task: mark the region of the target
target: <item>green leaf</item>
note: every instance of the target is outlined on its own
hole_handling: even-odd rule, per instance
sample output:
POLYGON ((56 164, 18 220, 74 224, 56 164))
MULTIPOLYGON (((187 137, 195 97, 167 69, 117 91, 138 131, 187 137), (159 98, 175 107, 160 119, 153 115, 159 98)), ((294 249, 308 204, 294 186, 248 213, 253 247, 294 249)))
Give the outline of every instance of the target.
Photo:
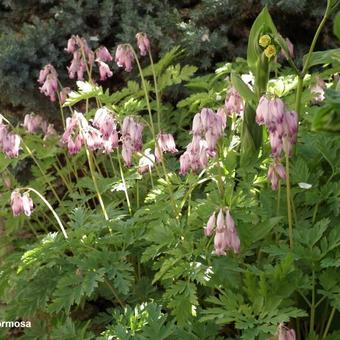
POLYGON ((256 96, 249 87, 245 84, 241 78, 234 73, 232 73, 231 76, 231 81, 233 85, 236 89, 241 95, 246 102, 251 103, 252 103, 254 106, 257 101, 257 97, 256 96))
POLYGON ((340 10, 336 15, 334 19, 333 26, 333 31, 335 35, 339 40, 340 38, 340 10))
MULTIPOLYGON (((324 51, 317 51, 312 53, 310 58, 309 67, 312 67, 317 65, 334 64, 339 64, 340 62, 340 48, 336 49, 331 49, 324 51)), ((306 54, 303 58, 303 59, 304 64, 307 57, 307 55, 306 54)))
POLYGON ((250 31, 248 40, 247 57, 247 61, 250 68, 255 75, 256 71, 256 65, 259 58, 262 52, 262 50, 259 45, 259 39, 262 34, 272 33, 273 35, 277 35, 277 30, 274 24, 270 15, 267 7, 264 7, 260 13, 255 20, 250 31))

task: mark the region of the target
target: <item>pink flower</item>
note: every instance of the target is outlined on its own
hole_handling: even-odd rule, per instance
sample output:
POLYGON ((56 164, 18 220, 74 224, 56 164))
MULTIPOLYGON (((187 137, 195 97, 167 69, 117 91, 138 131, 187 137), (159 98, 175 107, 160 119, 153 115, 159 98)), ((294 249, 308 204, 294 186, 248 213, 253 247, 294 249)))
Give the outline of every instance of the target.
POLYGON ((134 56, 132 51, 130 45, 126 44, 119 44, 116 51, 115 60, 116 62, 119 67, 124 67, 125 71, 130 72, 132 69, 132 65, 134 60, 134 56))
MULTIPOLYGON (((294 46, 290 40, 288 39, 290 38, 285 38, 290 58, 294 59, 294 46)), ((282 49, 281 50, 281 55, 288 60, 289 58, 286 52, 282 49)))
POLYGON ((69 138, 67 144, 69 154, 72 155, 76 154, 79 152, 80 152, 82 144, 83 144, 83 139, 81 135, 79 133, 75 138, 75 140, 72 140, 72 138, 69 138))
POLYGON ((113 74, 109 67, 106 63, 99 60, 97 60, 97 62, 99 65, 100 80, 103 81, 104 81, 108 78, 112 76, 113 74))
POLYGON ((39 131, 39 129, 43 130, 46 129, 47 122, 39 115, 36 115, 32 113, 30 114, 26 114, 24 118, 24 120, 23 127, 30 133, 35 133, 39 131))
POLYGON ((194 117, 193 119, 192 130, 193 135, 198 135, 202 133, 203 128, 201 120, 201 114, 199 113, 197 113, 194 117))
POLYGON ((28 191, 22 195, 17 191, 13 191, 11 195, 11 205, 12 211, 14 216, 17 216, 23 213, 27 216, 30 216, 33 209, 33 202, 29 195, 28 191))
POLYGON ((108 62, 113 60, 113 58, 109 52, 106 47, 102 46, 96 50, 96 59, 101 61, 104 62, 108 62))
POLYGON ((228 245, 227 234, 225 229, 223 229, 220 231, 216 230, 214 241, 215 255, 220 256, 226 255, 226 251, 225 251, 228 245))
POLYGON ((269 121, 267 124, 268 128, 272 129, 273 130, 280 129, 279 125, 282 125, 285 113, 285 109, 283 101, 279 98, 275 98, 269 101, 269 121))
POLYGON ((227 123, 227 116, 225 107, 220 107, 217 111, 217 116, 219 116, 221 120, 222 127, 223 131, 226 127, 227 123))
POLYGON ((103 145, 103 140, 102 140, 100 131, 94 128, 89 127, 85 132, 84 130, 84 136, 86 143, 86 144, 89 149, 94 151, 95 150, 101 149, 103 145))
POLYGON ((237 90, 233 87, 231 87, 228 92, 225 101, 225 106, 226 112, 228 115, 232 115, 234 113, 238 115, 242 115, 244 110, 244 103, 241 96, 237 90))
POLYGON ((151 153, 151 148, 150 150, 149 148, 145 150, 144 155, 140 158, 138 168, 138 173, 142 174, 148 171, 150 172, 155 162, 155 155, 151 153))
POLYGON ((43 85, 39 88, 39 89, 41 93, 46 94, 44 95, 49 96, 51 101, 55 101, 56 97, 56 93, 58 89, 57 73, 52 65, 49 64, 44 67, 44 69, 40 71, 38 82, 43 85))
POLYGON ((155 151, 156 161, 160 161, 162 157, 162 154, 168 152, 173 153, 171 154, 178 152, 176 148, 175 142, 173 137, 172 134, 165 134, 159 133, 157 137, 155 151))
POLYGON ((311 87, 311 92, 314 96, 313 103, 317 104, 321 102, 325 99, 324 93, 326 88, 326 84, 324 80, 318 76, 317 76, 315 80, 316 80, 315 84, 312 86, 311 87))
POLYGON ((23 207, 21 194, 17 191, 13 191, 11 194, 11 206, 13 214, 13 216, 17 216, 21 214, 23 211, 23 207))
POLYGON ((216 217, 214 212, 210 217, 205 228, 204 229, 204 234, 207 236, 211 236, 216 226, 216 217))
POLYGON ((286 175, 285 170, 283 166, 279 161, 275 161, 274 163, 270 165, 268 169, 268 173, 267 177, 270 182, 271 182, 272 190, 276 191, 278 189, 278 185, 279 181, 280 178, 284 180, 286 179, 286 175))
POLYGON ((73 58, 70 66, 68 67, 67 67, 70 79, 74 79, 76 74, 78 80, 83 80, 84 78, 83 76, 86 69, 86 65, 82 59, 81 51, 77 50, 73 53, 73 58))
POLYGON ((66 51, 69 53, 74 53, 77 47, 76 44, 77 44, 76 41, 76 36, 74 35, 72 35, 70 39, 69 37, 67 44, 67 48, 65 48, 65 52, 66 51))
POLYGON ((283 147, 282 135, 281 137, 278 132, 279 131, 269 131, 269 137, 272 153, 273 157, 278 158, 281 154, 283 147))
POLYGON ((228 245, 229 248, 235 252, 233 253, 239 253, 240 249, 240 240, 238 236, 236 228, 235 223, 230 213, 230 212, 228 208, 226 215, 226 224, 228 235, 229 244, 228 245))
POLYGON ((150 49, 150 42, 146 34, 141 32, 140 32, 136 34, 137 44, 138 47, 142 56, 145 56, 150 49))
POLYGON ((55 77, 57 77, 57 73, 55 69, 51 64, 46 64, 43 69, 40 71, 38 80, 37 80, 39 84, 43 84, 45 81, 48 75, 51 74, 55 77))
POLYGON ((222 207, 219 211, 218 215, 217 216, 217 220, 216 227, 217 225, 216 231, 218 232, 222 232, 225 228, 225 224, 224 213, 222 209, 222 207))
POLYGON ((51 137, 57 135, 57 131, 55 129, 53 124, 48 124, 47 128, 45 133, 44 140, 46 140, 51 137))
POLYGON ((278 327, 278 340, 296 340, 296 336, 295 331, 294 329, 290 329, 287 327, 282 323, 280 323, 278 327))
POLYGON ((103 139, 103 140, 104 153, 110 153, 115 149, 118 147, 119 138, 118 136, 118 132, 115 130, 114 130, 107 139, 103 139))
POLYGON ((72 90, 68 87, 63 87, 59 94, 60 102, 60 104, 63 105, 66 101, 68 95, 71 91, 72 90))
POLYGON ((10 158, 14 158, 18 157, 19 153, 21 139, 20 136, 12 133, 9 133, 5 136, 4 137, 2 143, 2 147, 5 154, 10 158))
POLYGON ((187 173, 189 171, 190 167, 190 156, 188 152, 187 151, 181 155, 180 158, 180 171, 179 173, 183 175, 187 173))
POLYGON ((122 139, 123 145, 122 152, 122 156, 125 163, 128 167, 132 165, 132 155, 133 153, 141 150, 143 145, 142 138, 143 125, 138 123, 131 117, 125 117, 123 121, 121 132, 122 132, 122 139))
POLYGON ((259 125, 268 125, 269 121, 269 101, 267 97, 266 96, 262 96, 259 101, 259 103, 256 110, 256 123, 259 125))
POLYGON ((132 165, 132 161, 133 147, 127 140, 125 143, 123 141, 122 150, 122 157, 126 166, 129 167, 132 165))

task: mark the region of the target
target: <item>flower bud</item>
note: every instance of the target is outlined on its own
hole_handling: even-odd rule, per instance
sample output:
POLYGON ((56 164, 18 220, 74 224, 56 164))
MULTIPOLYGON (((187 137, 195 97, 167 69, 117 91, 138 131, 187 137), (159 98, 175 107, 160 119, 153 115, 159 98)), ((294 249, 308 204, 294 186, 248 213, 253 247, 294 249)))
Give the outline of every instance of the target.
POLYGON ((138 47, 142 56, 145 56, 150 49, 150 42, 146 34, 141 32, 140 32, 136 34, 137 44, 138 47))
POLYGON ((269 45, 264 51, 265 56, 269 59, 274 56, 276 55, 276 49, 275 45, 269 45))
POLYGON ((205 228, 204 229, 204 234, 207 236, 211 236, 214 229, 216 225, 216 220, 215 213, 213 213, 210 217, 205 228))
POLYGON ((265 34, 266 35, 262 35, 259 39, 259 45, 264 48, 265 48, 271 43, 271 39, 269 35, 265 34))

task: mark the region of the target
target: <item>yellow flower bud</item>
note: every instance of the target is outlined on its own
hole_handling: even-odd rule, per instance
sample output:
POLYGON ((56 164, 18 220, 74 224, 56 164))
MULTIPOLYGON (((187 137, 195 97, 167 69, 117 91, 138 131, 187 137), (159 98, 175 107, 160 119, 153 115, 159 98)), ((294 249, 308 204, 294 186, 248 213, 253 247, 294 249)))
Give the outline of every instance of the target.
POLYGON ((271 39, 269 35, 265 34, 267 35, 262 35, 259 40, 259 45, 264 48, 265 48, 271 43, 271 39))
POLYGON ((269 59, 274 56, 276 55, 276 47, 273 45, 269 45, 264 51, 264 53, 268 59, 269 59))

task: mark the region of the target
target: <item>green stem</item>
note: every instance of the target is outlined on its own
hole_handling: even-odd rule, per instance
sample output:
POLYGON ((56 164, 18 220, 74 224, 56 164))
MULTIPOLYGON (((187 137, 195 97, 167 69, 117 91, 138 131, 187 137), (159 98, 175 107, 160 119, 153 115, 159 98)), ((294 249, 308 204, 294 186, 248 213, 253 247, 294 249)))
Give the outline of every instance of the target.
POLYGON ((107 279, 104 279, 105 284, 107 285, 114 296, 121 307, 124 308, 124 304, 122 300, 120 299, 112 285, 111 285, 107 279))
POLYGON ((280 210, 281 194, 281 180, 279 180, 278 186, 277 199, 276 214, 278 217, 279 215, 280 210))
MULTIPOLYGON (((289 160, 289 156, 287 148, 286 147, 287 152, 285 152, 286 162, 286 184, 287 202, 288 222, 288 227, 289 227, 288 231, 289 235, 289 240, 290 248, 293 248, 293 235, 292 216, 291 197, 290 178, 289 160)), ((285 144, 288 141, 284 141, 285 144)))
POLYGON ((327 1, 327 5, 326 10, 322 19, 313 38, 310 48, 308 53, 303 67, 302 74, 304 76, 308 70, 309 69, 309 65, 312 53, 314 50, 316 43, 323 28, 331 12, 331 1, 327 1))
POLYGON ((313 268, 312 275, 312 300, 311 304, 310 321, 310 326, 309 331, 310 335, 314 330, 315 314, 315 272, 313 268))
POLYGON ((85 149, 89 165, 91 175, 95 188, 100 205, 104 216, 105 220, 109 220, 108 215, 104 204, 102 198, 96 179, 95 175, 95 171, 93 161, 91 152, 89 150, 85 144, 85 149))
POLYGON ((152 55, 150 49, 149 51, 149 55, 153 77, 155 89, 156 98, 157 110, 157 116, 158 132, 162 131, 161 130, 161 128, 160 121, 161 123, 160 110, 160 103, 159 92, 158 87, 156 74, 153 61, 152 55))
POLYGON ((119 148, 117 148, 117 157, 119 166, 120 174, 124 189, 124 191, 126 198, 127 203, 130 216, 132 216, 131 204, 130 202, 129 195, 128 195, 126 183, 122 166, 120 158, 119 148))
POLYGON ((34 192, 36 195, 40 197, 40 198, 46 205, 50 210, 58 223, 65 238, 67 239, 68 237, 65 229, 59 217, 48 201, 36 190, 32 188, 28 187, 27 190, 30 191, 34 192))
POLYGON ((330 314, 325 330, 323 334, 322 340, 323 339, 325 339, 328 333, 330 327, 333 320, 333 319, 336 309, 337 308, 333 307, 330 314))
POLYGON ((301 102, 302 96, 303 84, 303 80, 302 76, 298 76, 298 81, 296 95, 295 111, 297 112, 298 116, 299 118, 301 114, 301 102))

